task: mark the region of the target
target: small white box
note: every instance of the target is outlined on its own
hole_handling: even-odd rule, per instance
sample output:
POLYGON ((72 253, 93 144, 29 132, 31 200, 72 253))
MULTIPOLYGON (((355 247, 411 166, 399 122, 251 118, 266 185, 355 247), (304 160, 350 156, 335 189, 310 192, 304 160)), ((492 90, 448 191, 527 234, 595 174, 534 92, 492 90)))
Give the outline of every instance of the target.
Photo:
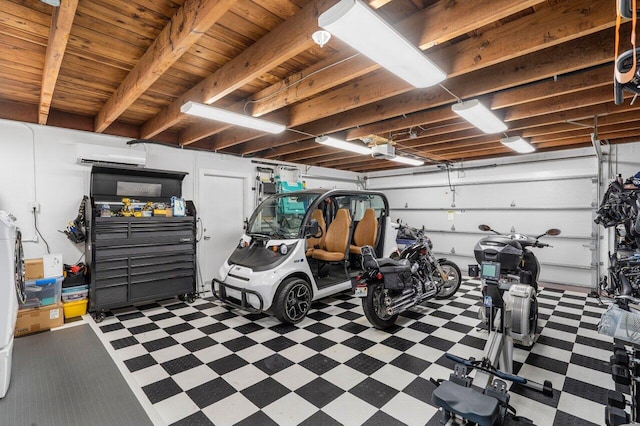
POLYGON ((52 278, 59 277, 63 275, 63 269, 62 254, 48 254, 43 256, 43 266, 44 278, 52 278))

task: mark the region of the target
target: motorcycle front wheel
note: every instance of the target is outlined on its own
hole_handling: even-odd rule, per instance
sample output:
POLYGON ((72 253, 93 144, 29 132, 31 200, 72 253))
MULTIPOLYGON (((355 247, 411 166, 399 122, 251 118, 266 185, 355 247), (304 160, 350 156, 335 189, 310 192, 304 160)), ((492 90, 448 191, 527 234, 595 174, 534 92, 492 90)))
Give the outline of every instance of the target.
MULTIPOLYGON (((435 297, 437 299, 444 299, 449 298, 455 294, 459 288, 461 283, 461 274, 460 270, 456 264, 447 260, 439 264, 448 278, 447 282, 443 284, 440 290, 435 297)), ((434 270, 433 276, 434 280, 441 282, 443 281, 437 270, 434 270)))
POLYGON ((387 315, 384 300, 383 283, 377 283, 369 286, 367 296, 362 301, 363 310, 367 319, 375 328, 384 330, 389 328, 394 325, 398 315, 387 315))

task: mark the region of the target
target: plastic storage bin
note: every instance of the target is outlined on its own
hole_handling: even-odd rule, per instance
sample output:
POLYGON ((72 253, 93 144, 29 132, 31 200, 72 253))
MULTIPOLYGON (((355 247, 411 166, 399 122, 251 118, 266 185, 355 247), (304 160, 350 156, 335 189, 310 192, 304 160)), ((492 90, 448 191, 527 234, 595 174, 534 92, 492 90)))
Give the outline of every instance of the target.
POLYGON ((87 307, 88 299, 82 299, 63 303, 64 311, 64 318, 67 319, 80 316, 85 315, 87 311, 87 307))
POLYGON ((25 288, 26 300, 24 304, 20 304, 20 309, 24 309, 50 305, 57 303, 61 301, 61 297, 63 277, 58 277, 56 278, 47 278, 29 281, 25 281, 25 288))
POLYGON ((62 289, 62 302, 69 302, 73 301, 87 298, 88 294, 88 285, 83 285, 79 286, 69 287, 62 289))

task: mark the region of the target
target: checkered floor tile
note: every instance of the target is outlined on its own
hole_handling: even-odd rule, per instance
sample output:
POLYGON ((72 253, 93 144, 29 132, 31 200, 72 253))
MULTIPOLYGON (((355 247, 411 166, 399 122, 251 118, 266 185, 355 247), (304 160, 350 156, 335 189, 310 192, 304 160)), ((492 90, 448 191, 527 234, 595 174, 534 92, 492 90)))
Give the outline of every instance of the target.
MULTIPOLYGON (((172 300, 113 311, 97 327, 101 340, 114 349, 115 361, 124 365, 151 405, 167 425, 338 425, 414 425, 438 425, 439 412, 431 403, 432 385, 428 378, 447 378, 454 364, 443 355, 448 352, 464 357, 481 357, 487 332, 478 328, 477 310, 481 303, 479 282, 470 280, 463 283, 454 299, 428 302, 401 315, 395 327, 387 332, 374 329, 363 315, 360 301, 345 293, 315 303, 307 318, 295 326, 281 324, 271 316, 232 310, 213 299, 201 299, 190 305, 172 300)), ((537 343, 529 350, 521 347, 514 348, 514 372, 536 381, 552 380, 554 397, 547 397, 517 385, 511 387, 511 403, 521 415, 540 425, 603 424, 607 389, 615 389, 607 363, 613 347, 613 339, 597 334, 596 325, 604 309, 583 293, 544 288, 539 295, 540 333, 537 343)))

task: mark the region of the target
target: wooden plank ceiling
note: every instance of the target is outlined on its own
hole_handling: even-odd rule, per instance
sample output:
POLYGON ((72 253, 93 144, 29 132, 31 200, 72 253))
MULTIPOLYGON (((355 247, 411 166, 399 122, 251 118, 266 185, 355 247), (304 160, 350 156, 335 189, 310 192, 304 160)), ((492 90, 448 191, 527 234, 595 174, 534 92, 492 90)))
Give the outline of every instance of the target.
MULTIPOLYGON (((449 107, 457 100, 479 98, 508 124, 507 135, 528 137, 539 152, 591 145, 591 132, 611 143, 640 141, 639 105, 614 105, 612 84, 616 12, 614 0, 367 0, 368 4, 449 75, 442 85, 417 90, 333 37, 322 49, 311 40, 319 15, 338 0, 63 0, 57 8, 35 0, 4 0, 0 12, 0 117, 9 119, 118 135, 238 155, 295 162, 362 172, 381 170, 406 166, 317 145, 311 135, 331 134, 357 142, 371 134, 394 140, 398 152, 415 155, 429 162, 453 162, 514 154, 499 142, 500 135, 486 135, 454 114, 449 107), (190 99, 286 124, 288 130, 277 136, 182 115, 179 107, 190 99)), ((629 49, 630 22, 622 23, 622 50, 629 49)))

